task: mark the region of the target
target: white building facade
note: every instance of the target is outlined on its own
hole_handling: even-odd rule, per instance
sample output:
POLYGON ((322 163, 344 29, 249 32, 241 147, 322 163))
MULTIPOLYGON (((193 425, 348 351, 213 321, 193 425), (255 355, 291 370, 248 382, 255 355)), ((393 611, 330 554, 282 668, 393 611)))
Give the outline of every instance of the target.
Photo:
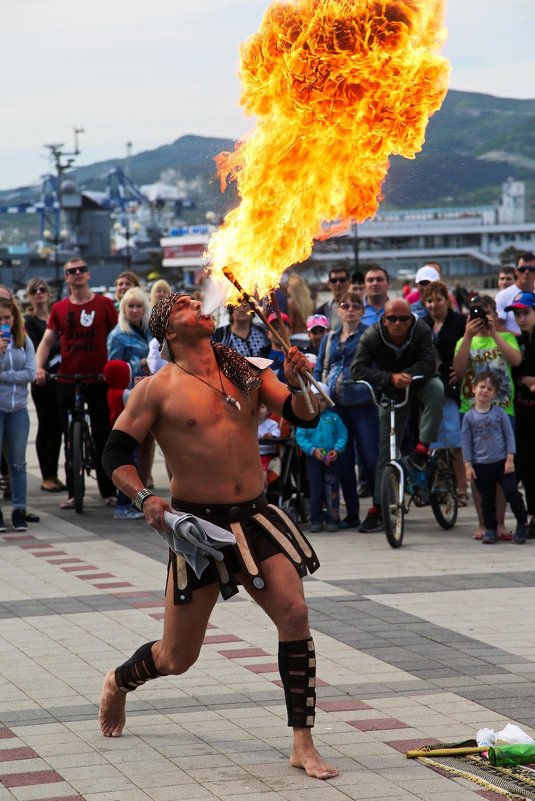
POLYGON ((427 261, 439 261, 446 276, 483 275, 496 271, 501 263, 501 253, 512 247, 518 250, 535 250, 535 221, 528 221, 528 207, 524 182, 509 180, 503 184, 501 202, 497 205, 466 207, 444 207, 378 212, 375 218, 316 244, 306 266, 318 268, 323 263, 347 261, 349 269, 355 269, 355 251, 358 250, 359 267, 378 262, 394 277, 398 270, 416 270, 427 261))

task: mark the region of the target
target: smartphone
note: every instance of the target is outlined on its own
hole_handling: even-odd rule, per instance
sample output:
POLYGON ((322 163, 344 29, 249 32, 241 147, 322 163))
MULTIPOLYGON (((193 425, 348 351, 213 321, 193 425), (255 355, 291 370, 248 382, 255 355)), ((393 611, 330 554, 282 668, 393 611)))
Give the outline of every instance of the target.
POLYGON ((487 327, 487 316, 485 311, 482 306, 474 305, 470 306, 469 313, 469 319, 472 320, 477 319, 482 320, 483 324, 487 327))
POLYGON ((12 337, 11 328, 8 324, 2 324, 0 327, 0 336, 4 339, 11 340, 12 337))

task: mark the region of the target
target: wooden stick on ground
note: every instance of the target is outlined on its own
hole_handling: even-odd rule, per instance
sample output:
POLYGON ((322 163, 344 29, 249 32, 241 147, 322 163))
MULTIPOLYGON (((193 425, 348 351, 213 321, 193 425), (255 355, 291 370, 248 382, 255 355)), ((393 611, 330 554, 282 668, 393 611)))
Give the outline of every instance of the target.
POLYGON ((480 747, 460 747, 446 748, 446 747, 429 750, 411 750, 406 752, 406 758, 414 758, 440 756, 458 756, 483 753, 483 752, 488 751, 489 746, 484 746, 480 747))

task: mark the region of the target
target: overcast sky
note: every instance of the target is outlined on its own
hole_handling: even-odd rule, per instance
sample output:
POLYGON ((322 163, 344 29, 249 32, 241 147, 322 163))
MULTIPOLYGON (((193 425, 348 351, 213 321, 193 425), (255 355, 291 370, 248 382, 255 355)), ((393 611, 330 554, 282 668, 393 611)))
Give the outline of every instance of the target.
MULTIPOLYGON (((168 143, 187 133, 237 138, 251 128, 255 121, 245 118, 238 105, 239 87, 237 76, 239 44, 255 32, 269 3, 265 0, 95 0, 75 3, 71 0, 0 0, 0 62, 2 76, 0 134, 0 189, 31 183, 49 169, 44 144, 63 142, 71 149, 73 125, 86 129, 80 140, 82 152, 77 164, 126 155, 126 143, 131 140, 134 153, 168 143)), ((449 0, 447 13, 448 41, 444 53, 452 62, 451 88, 518 98, 534 98, 535 52, 532 35, 535 28, 535 0, 449 0)))

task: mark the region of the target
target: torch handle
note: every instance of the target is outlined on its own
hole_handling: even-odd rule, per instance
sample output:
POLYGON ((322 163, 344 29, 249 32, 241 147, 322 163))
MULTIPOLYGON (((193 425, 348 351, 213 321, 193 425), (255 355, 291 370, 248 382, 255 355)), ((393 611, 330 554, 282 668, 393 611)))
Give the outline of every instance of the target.
MULTIPOLYGON (((285 340, 287 350, 291 345, 290 341, 286 334, 285 327, 280 308, 276 297, 275 290, 270 293, 271 302, 277 316, 281 335, 285 340)), ((312 414, 315 412, 314 406, 308 393, 308 388, 301 374, 297 372, 297 377, 300 389, 304 396, 309 413, 312 414)))
MULTIPOLYGON (((230 270, 224 268, 223 272, 225 276, 239 291, 243 299, 257 315, 271 332, 287 354, 289 348, 286 342, 276 329, 269 323, 267 318, 260 306, 258 306, 254 300, 241 286, 230 270)), ((335 405, 327 393, 323 389, 309 371, 305 371, 305 375, 308 380, 318 391, 331 407, 335 405)))
MULTIPOLYGON (((248 296, 244 293, 244 299, 256 313, 279 342, 286 353, 288 350, 288 346, 277 330, 268 321, 261 308, 257 306, 253 299, 248 296)), ((305 376, 312 385, 315 386, 318 391, 331 407, 335 405, 331 398, 324 390, 309 371, 305 371, 305 376)))

